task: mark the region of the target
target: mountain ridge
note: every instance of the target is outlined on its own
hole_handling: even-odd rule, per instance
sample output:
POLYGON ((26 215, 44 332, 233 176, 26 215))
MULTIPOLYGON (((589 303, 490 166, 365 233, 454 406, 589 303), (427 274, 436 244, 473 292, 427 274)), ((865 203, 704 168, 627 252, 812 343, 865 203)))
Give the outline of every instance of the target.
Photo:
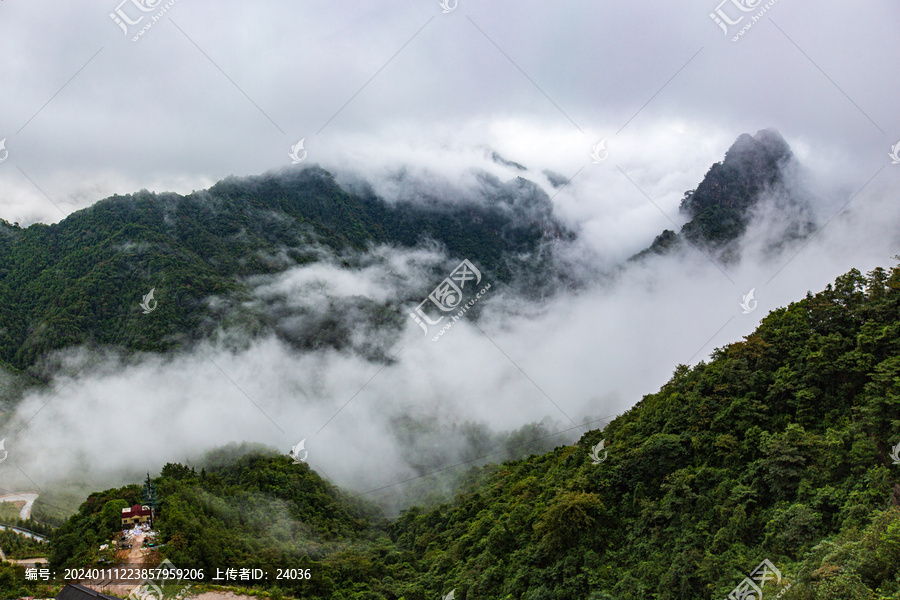
POLYGON ((110 344, 134 351, 165 351, 184 346, 214 327, 206 308, 209 297, 247 295, 247 276, 278 273, 291 266, 319 261, 322 251, 339 256, 347 251, 360 252, 375 244, 389 244, 408 249, 431 239, 459 260, 471 256, 494 281, 509 281, 513 271, 535 257, 546 240, 572 237, 553 215, 548 196, 536 184, 518 177, 505 182, 486 174, 482 178, 482 196, 452 205, 427 206, 405 201, 391 204, 371 193, 353 194, 336 183, 332 174, 315 165, 275 175, 224 179, 208 189, 187 195, 141 191, 129 196, 113 196, 74 213, 55 225, 34 224, 26 228, 0 222, 0 361, 13 371, 27 369, 52 350, 83 344, 94 346, 110 344), (135 321, 140 312, 136 302, 152 288, 167 312, 167 319, 135 321))
MULTIPOLYGON (((530 600, 682 600, 716 600, 726 597, 755 566, 766 560, 779 571, 778 582, 763 583, 764 592, 789 600, 867 600, 900 598, 900 472, 888 455, 900 422, 900 266, 866 273, 851 270, 817 293, 770 312, 749 336, 716 350, 708 362, 677 366, 668 382, 601 429, 587 431, 578 443, 521 459, 469 469, 452 502, 410 509, 388 524, 364 505, 348 505, 340 491, 325 484, 307 465, 295 465, 284 455, 257 453, 226 460, 199 474, 185 465, 167 464, 156 481, 163 502, 158 525, 164 533, 164 554, 180 566, 214 568, 227 556, 270 569, 301 566, 314 572, 310 580, 278 582, 279 592, 315 599, 426 600, 454 590, 456 599, 519 598, 530 600), (590 450, 605 442, 603 461, 592 459, 590 450), (320 512, 326 505, 337 507, 331 516, 320 512), (277 519, 264 509, 277 507, 277 519)), ((102 524, 138 493, 137 485, 95 493, 53 538, 55 566, 98 559, 97 547, 119 523, 102 524)), ((23 589, 36 585, 0 565, 0 577, 23 589)), ((272 592, 274 582, 254 583, 272 592)))
MULTIPOLYGON (((746 231, 753 213, 765 192, 784 186, 784 170, 791 164, 796 164, 796 159, 789 145, 776 129, 762 129, 752 136, 746 133, 740 135, 726 152, 723 160, 712 165, 696 189, 685 192, 678 210, 689 219, 678 232, 667 229, 657 236, 648 248, 632 256, 630 260, 639 260, 652 255, 665 254, 685 244, 712 251, 727 262, 736 258, 736 251, 732 246, 746 231)), ((800 200, 791 196, 790 203, 799 203, 800 200)))

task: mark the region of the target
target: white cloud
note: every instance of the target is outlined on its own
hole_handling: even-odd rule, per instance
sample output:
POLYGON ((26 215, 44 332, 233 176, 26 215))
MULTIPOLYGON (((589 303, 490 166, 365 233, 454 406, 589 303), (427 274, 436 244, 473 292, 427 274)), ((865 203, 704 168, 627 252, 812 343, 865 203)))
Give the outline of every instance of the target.
MULTIPOLYGON (((6 136, 10 157, 0 165, 0 217, 22 223, 53 222, 108 195, 139 190, 191 192, 231 174, 250 175, 283 168, 291 146, 305 136, 309 162, 333 170, 344 184, 363 178, 388 200, 434 195, 455 203, 473 196, 478 168, 508 180, 520 173, 490 161, 486 147, 524 165, 553 198, 556 216, 580 236, 561 262, 582 286, 539 304, 528 304, 498 286, 483 302, 482 332, 465 319, 434 344, 410 322, 399 340, 397 362, 382 369, 349 352, 320 351, 299 354, 272 336, 234 353, 212 345, 202 347, 221 371, 199 352, 175 358, 145 356, 127 365, 106 357, 68 383, 60 376, 47 392, 33 392, 19 407, 19 424, 52 399, 7 446, 15 460, 39 483, 57 480, 79 464, 93 471, 146 470, 228 441, 261 441, 285 450, 306 436, 311 459, 340 483, 366 486, 410 474, 407 451, 393 436, 390 419, 411 413, 446 424, 480 420, 501 431, 547 416, 566 422, 554 403, 575 420, 619 413, 666 380, 678 362, 699 361, 714 347, 747 335, 766 312, 820 288, 848 269, 889 265, 898 245, 895 202, 900 168, 887 167, 805 247, 793 246, 774 257, 764 254, 769 228, 762 220, 748 232, 744 261, 727 269, 729 280, 702 256, 656 259, 609 280, 599 276, 649 244, 660 231, 681 225, 678 203, 741 132, 776 126, 811 173, 804 181, 817 223, 824 224, 888 161, 887 152, 900 136, 896 79, 871 76, 871 66, 892 55, 896 5, 868 6, 863 20, 857 7, 830 0, 815 6, 780 3, 736 45, 708 19, 714 3, 558 4, 537 2, 460 3, 460 9, 443 16, 436 1, 412 5, 395 0, 364 7, 345 2, 272 2, 264 8, 230 0, 211 5, 180 2, 136 44, 128 41, 108 16, 115 3, 0 3, 1 139, 6 136), (587 153, 604 137, 610 153, 606 162, 594 166, 587 153), (741 314, 738 302, 753 287, 760 306, 750 315, 741 314), (561 191, 550 187, 545 168, 573 180, 561 191), (284 431, 283 435, 233 384, 242 387, 284 431), (318 436, 314 432, 349 399, 353 399, 318 436), (840 30, 843 43, 821 32, 840 30)), ((258 281, 257 299, 292 310, 321 307, 324 298, 362 295, 383 302, 424 285, 438 256, 431 249, 402 254, 383 248, 352 272, 324 262, 258 281)))

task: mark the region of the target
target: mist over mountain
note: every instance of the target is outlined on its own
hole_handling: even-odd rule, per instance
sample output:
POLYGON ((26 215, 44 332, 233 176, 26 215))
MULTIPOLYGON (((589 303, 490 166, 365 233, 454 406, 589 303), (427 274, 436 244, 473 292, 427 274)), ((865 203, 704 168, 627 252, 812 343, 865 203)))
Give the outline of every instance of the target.
MULTIPOLYGON (((211 335, 223 320, 238 321, 249 328, 273 325, 263 314, 228 310, 247 298, 257 276, 284 272, 287 268, 323 260, 359 268, 366 250, 382 244, 400 249, 431 248, 447 254, 449 262, 471 256, 495 282, 510 282, 515 271, 542 259, 543 245, 573 236, 553 216, 547 194, 532 182, 519 178, 504 182, 486 173, 479 175, 481 188, 475 196, 449 199, 434 196, 387 201, 366 190, 354 195, 337 184, 331 174, 316 166, 256 177, 226 179, 207 190, 185 196, 146 192, 108 198, 51 226, 36 224, 24 229, 4 222, 0 226, 0 325, 4 334, 0 350, 0 360, 17 369, 30 368, 50 351, 82 344, 95 347, 111 345, 134 351, 166 351, 211 335), (168 318, 136 326, 140 310, 133 301, 153 289, 168 318)), ((349 334, 338 323, 306 318, 308 334, 274 327, 298 348, 343 347, 349 334)), ((396 306, 409 296, 375 302, 360 297, 339 302, 325 312, 340 315, 353 310, 396 328, 403 318, 396 306)))
POLYGON ((900 366, 897 359, 900 306, 900 79, 877 71, 894 53, 898 3, 802 3, 737 0, 704 4, 517 1, 243 2, 0 0, 0 211, 0 600, 61 597, 65 569, 163 565, 204 570, 202 581, 117 586, 86 571, 80 583, 122 598, 227 600, 223 583, 252 600, 738 600, 900 600, 900 366), (30 578, 15 560, 46 557, 57 579, 30 578), (145 518, 144 504, 156 509, 151 532, 122 531, 124 514, 145 518), (213 579, 223 569, 241 579, 213 579))
MULTIPOLYGON (((386 356, 391 334, 383 345, 354 346, 350 323, 369 323, 374 330, 398 332, 405 319, 398 307, 424 291, 390 268, 383 274, 394 279, 397 295, 375 299, 366 294, 322 298, 315 306, 288 306, 270 293, 251 303, 249 299, 264 277, 321 261, 353 269, 366 269, 378 263, 371 249, 386 245, 407 254, 415 249, 431 249, 447 257, 431 266, 432 275, 469 256, 487 276, 524 298, 537 299, 565 287, 587 283, 564 263, 565 249, 577 236, 555 216, 552 202, 541 186, 521 175, 505 181, 488 172, 475 172, 476 188, 467 194, 437 189, 402 169, 390 175, 400 193, 390 199, 378 196, 366 180, 350 179, 341 186, 330 172, 314 166, 247 178, 228 178, 205 190, 188 195, 147 193, 110 197, 51 226, 36 224, 24 229, 4 222, 0 225, 0 326, 4 332, 0 360, 17 370, 32 368, 53 350, 82 345, 93 347, 112 346, 135 351, 168 351, 215 335, 221 328, 273 332, 299 350, 353 347, 371 357, 386 356), (140 310, 133 301, 153 289, 168 318, 146 323, 136 320, 140 310)), ((784 195, 778 221, 802 204, 797 194, 787 188, 786 171, 797 164, 787 143, 775 130, 762 130, 752 137, 743 133, 694 190, 686 192, 680 208, 689 219, 678 236, 667 229, 639 257, 688 243, 718 251, 724 259, 731 255, 764 196, 784 195)), ((491 160, 521 172, 528 169, 491 151, 491 160)))
MULTIPOLYGON (((742 135, 737 146, 695 186, 711 228, 719 214, 739 215, 742 223, 710 250, 738 249, 741 260, 711 262, 700 246, 682 242, 679 251, 630 262, 602 250, 605 232, 616 232, 617 213, 598 231, 604 202, 628 203, 628 190, 602 191, 587 174, 558 186, 537 166, 486 155, 495 170, 468 168, 463 179, 411 164, 366 177, 359 171, 296 167, 255 177, 226 179, 206 190, 186 195, 146 192, 108 198, 53 225, 3 226, 3 355, 6 367, 2 430, 12 451, 3 476, 12 489, 30 485, 13 464, 48 488, 69 480, 73 471, 88 473, 94 488, 121 484, 164 462, 190 461, 222 443, 259 442, 283 452, 306 438, 311 464, 332 482, 369 495, 392 514, 418 499, 446 498, 466 465, 546 451, 602 424, 666 382, 675 364, 697 362, 717 345, 750 332, 757 315, 741 316, 740 297, 755 285, 761 311, 772 309, 828 278, 847 261, 869 266, 888 257, 896 236, 883 222, 840 217, 814 240, 780 233, 807 218, 823 223, 842 190, 838 185, 816 190, 781 143, 762 144, 742 135), (471 260, 492 287, 438 343, 408 316, 463 259, 471 260), (130 418, 157 433, 138 449, 120 423, 126 401, 130 418), (77 434, 99 426, 118 451, 110 453, 77 434), (846 243, 864 230, 877 233, 848 253, 846 243), (793 274, 762 286, 789 259, 793 274), (146 315, 140 303, 153 288, 158 306, 146 315), (51 443, 72 451, 52 458, 41 450, 51 443), (728 183, 743 200, 712 192, 728 183), (803 199, 816 198, 807 213, 803 199)), ((628 243, 647 246, 652 235, 643 223, 628 243)), ((889 196, 875 192, 872 200, 890 214, 889 196)), ((655 189, 648 177, 628 172, 639 184, 655 189)), ((610 168, 597 175, 629 184, 610 168)))
POLYGON ((811 233, 813 225, 810 215, 809 198, 796 186, 796 171, 801 167, 784 138, 774 129, 759 130, 754 136, 742 134, 727 151, 723 160, 713 165, 696 188, 685 193, 679 209, 688 220, 678 233, 668 229, 655 238, 649 248, 635 255, 634 259, 639 259, 651 254, 662 254, 673 250, 687 243, 711 252, 725 262, 739 259, 738 240, 746 231, 752 219, 759 216, 767 199, 772 204, 777 214, 773 217, 779 225, 767 241, 773 246, 781 246, 787 241, 811 233))
MULTIPOLYGON (((540 454, 466 470, 448 501, 412 507, 390 521, 366 498, 335 487, 307 464, 293 464, 286 455, 250 445, 223 447, 207 454, 198 465, 166 463, 153 481, 162 498, 156 525, 166 543, 164 555, 183 568, 213 569, 231 560, 275 571, 283 565, 312 570, 303 581, 254 582, 253 586, 285 590, 302 598, 336 598, 349 588, 376 598, 429 598, 453 589, 459 599, 504 597, 637 600, 652 595, 662 600, 722 598, 741 585, 744 574, 727 566, 769 564, 772 576, 757 583, 766 593, 791 592, 787 599, 895 598, 900 592, 895 554, 900 523, 900 489, 894 482, 900 444, 891 449, 898 421, 900 267, 848 272, 820 291, 769 313, 748 337, 716 350, 708 363, 678 366, 665 385, 604 426, 589 430, 577 441, 540 454)), ((118 511, 142 498, 138 484, 94 492, 52 536, 51 568, 60 569, 98 562, 110 533, 118 531, 118 511)), ((23 584, 0 566, 10 585, 23 584)))

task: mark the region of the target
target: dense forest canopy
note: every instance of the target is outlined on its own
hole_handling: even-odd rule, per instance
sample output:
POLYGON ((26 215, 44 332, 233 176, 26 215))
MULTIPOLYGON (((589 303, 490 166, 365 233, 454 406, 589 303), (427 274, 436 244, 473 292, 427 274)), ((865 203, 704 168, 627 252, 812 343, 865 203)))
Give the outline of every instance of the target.
MULTIPOLYGON (((424 600, 455 591, 455 598, 600 599, 721 599, 765 559, 781 572, 782 583, 769 582, 764 595, 806 600, 900 598, 900 464, 890 454, 900 439, 900 267, 844 274, 824 290, 769 313, 751 336, 717 350, 708 362, 677 368, 669 382, 602 429, 588 432, 577 444, 523 459, 471 469, 450 504, 411 508, 391 523, 365 502, 345 496, 303 465, 292 464, 288 457, 253 453, 201 474, 183 465, 167 464, 155 480, 161 503, 159 526, 167 544, 161 551, 175 562, 210 568, 237 560, 268 567, 304 565, 314 572, 312 580, 281 585, 279 590, 305 598, 424 600), (609 456, 598 465, 588 454, 603 439, 609 456)), ((137 500, 139 485, 95 493, 53 536, 53 565, 90 562, 98 544, 117 527, 111 507, 137 500)))
MULTIPOLYGON (((486 173, 477 174, 477 187, 450 199, 419 193, 389 201, 377 196, 365 182, 341 186, 330 172, 315 166, 255 177, 225 179, 210 188, 187 195, 143 191, 127 196, 113 196, 72 214, 55 225, 34 224, 26 228, 0 221, 0 366, 44 377, 34 366, 52 350, 76 346, 109 346, 132 351, 166 352, 214 335, 221 324, 240 324, 248 332, 278 331, 264 314, 249 312, 243 304, 252 294, 249 277, 281 272, 292 266, 310 264, 330 256, 350 267, 347 259, 381 243, 407 249, 435 243, 454 259, 473 258, 493 282, 516 284, 517 294, 540 296, 571 282, 553 263, 551 248, 576 238, 554 215, 552 201, 539 185, 521 176, 505 181, 486 173), (151 289, 165 308, 166 319, 142 319, 139 302, 151 289)), ((714 164, 695 190, 687 191, 681 208, 689 219, 680 234, 667 230, 637 257, 666 252, 684 239, 692 244, 720 248, 741 237, 762 194, 784 183, 784 170, 795 160, 789 146, 776 130, 740 135, 719 163, 714 164)), ((335 322, 326 321, 302 335, 286 335, 284 340, 300 349, 343 348, 351 334, 335 322)), ((413 298, 398 298, 386 304, 359 297, 351 307, 382 327, 398 329, 405 319, 396 306, 413 298)), ((410 179, 406 173, 398 173, 398 182, 410 179)))
MULTIPOLYGON (((451 257, 475 257, 493 281, 508 281, 516 268, 540 266, 543 243, 573 236, 554 217, 548 196, 539 186, 520 177, 504 182, 484 173, 477 195, 452 202, 398 201, 390 203, 367 191, 351 192, 338 185, 332 174, 316 166, 276 175, 225 179, 209 189, 185 196, 147 192, 107 198, 52 225, 35 224, 25 228, 0 220, 0 364, 14 371, 28 369, 51 350, 82 345, 92 347, 109 345, 129 350, 164 352, 209 336, 227 315, 210 310, 209 298, 226 298, 225 304, 240 304, 248 295, 247 277, 283 271, 290 266, 314 262, 329 254, 339 257, 385 243, 407 248, 424 243, 438 243, 451 257), (140 299, 152 289, 165 308, 166 319, 141 319, 140 299)), ((379 322, 404 323, 401 312, 368 301, 360 308, 379 322)), ((346 335, 318 333, 310 340, 289 340, 305 347, 340 346, 346 335)))
MULTIPOLYGON (((678 366, 668 383, 600 430, 588 431, 577 444, 526 457, 518 446, 504 463, 473 467, 459 474, 452 502, 442 503, 422 493, 419 504, 390 520, 368 499, 337 489, 304 464, 268 450, 222 450, 206 468, 167 463, 151 481, 160 543, 153 556, 210 572, 222 566, 310 569, 310 580, 257 583, 275 593, 308 598, 422 600, 454 592, 456 599, 490 598, 627 600, 724 597, 759 564, 773 565, 782 577, 764 589, 785 599, 900 599, 900 462, 896 450, 900 437, 900 267, 844 274, 824 290, 770 313, 746 339, 719 349, 695 367, 678 366)), ((452 256, 476 255, 499 281, 513 282, 522 264, 534 269, 548 259, 543 244, 572 237, 554 218, 548 196, 522 177, 506 182, 484 175, 480 203, 384 202, 362 186, 348 192, 321 168, 307 168, 278 177, 232 178, 189 196, 142 193, 107 199, 52 226, 0 224, 0 317, 5 335, 0 358, 9 369, 29 369, 50 350, 85 344, 164 352, 209 335, 221 315, 210 312, 209 297, 247 298, 248 277, 320 260, 324 252, 345 257, 382 242, 407 247, 436 240, 452 256), (166 300, 167 319, 136 321, 137 300, 153 285, 166 300)), ((792 152, 776 131, 741 136, 681 205, 690 219, 680 234, 664 231, 640 257, 669 251, 684 243, 719 249, 740 238, 762 193, 781 184, 792 152)), ((47 507, 36 505, 37 520, 19 523, 50 534, 49 558, 54 569, 109 563, 112 550, 100 550, 119 530, 121 508, 148 501, 140 483, 94 493, 65 521, 47 507)), ((22 578, 22 568, 0 566, 0 588, 21 594, 42 588, 22 578)), ((379 327, 401 318, 395 308, 373 304, 365 309, 379 327)), ((341 332, 327 331, 314 339, 290 341, 307 349, 322 343, 340 348, 341 332)), ((17 554, 38 549, 9 533, 5 542, 17 554)))

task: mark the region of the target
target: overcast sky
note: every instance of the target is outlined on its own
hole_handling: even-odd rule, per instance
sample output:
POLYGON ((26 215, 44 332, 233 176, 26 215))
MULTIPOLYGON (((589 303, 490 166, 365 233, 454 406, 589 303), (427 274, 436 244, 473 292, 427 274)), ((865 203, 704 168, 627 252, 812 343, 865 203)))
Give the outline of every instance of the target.
MULTIPOLYGON (((122 369, 114 361, 28 398, 21 410, 22 422, 55 397, 29 427, 47 434, 10 440, 34 480, 45 481, 72 467, 58 456, 41 465, 39 448, 61 445, 90 467, 122 468, 150 455, 150 467, 221 443, 249 440, 285 447, 307 437, 314 461, 341 482, 375 484, 410 474, 396 465, 403 449, 386 440, 394 415, 416 413, 450 422, 482 421, 504 430, 548 416, 564 424, 621 412, 665 381, 678 363, 697 363, 713 349, 750 333, 766 312, 820 288, 851 267, 889 266, 898 247, 896 201, 900 170, 887 155, 900 140, 900 83, 894 67, 900 3, 779 0, 768 8, 755 0, 726 0, 628 2, 448 1, 446 14, 436 0, 357 3, 329 1, 211 2, 139 2, 2 0, 0 7, 0 137, 0 217, 18 223, 51 222, 114 193, 149 190, 188 193, 230 175, 257 175, 289 166, 291 148, 303 138, 306 163, 367 177, 388 199, 395 192, 385 175, 402 164, 437 182, 453 182, 477 165, 510 179, 518 173, 485 161, 485 146, 529 167, 528 176, 549 190, 557 216, 580 235, 575 248, 591 261, 612 265, 647 246, 662 229, 679 227, 678 203, 740 134, 774 126, 783 134, 806 169, 820 232, 808 246, 797 245, 774 257, 766 254, 766 233, 779 219, 758 222, 744 243, 748 259, 724 274, 701 256, 676 266, 659 263, 631 270, 613 289, 593 284, 580 295, 562 295, 541 306, 519 307, 513 298, 491 298, 480 331, 465 323, 432 347, 405 346, 397 364, 386 370, 351 355, 296 355, 274 340, 263 340, 241 355, 216 347, 177 363, 153 358, 122 369), (128 451, 133 430, 109 423, 105 430, 121 452, 109 453, 77 433, 116 412, 122 397, 141 407, 171 406, 138 414, 158 434, 152 448, 128 451), (354 402, 315 443, 312 432, 352 396, 354 402), (556 194, 541 173, 545 168, 574 179, 556 194), (744 315, 737 303, 754 287, 760 310, 744 315), (280 433, 250 405, 237 383, 284 428, 280 433), (595 165, 589 152, 604 139, 609 158, 595 165), (739 22, 723 32, 711 15, 739 22)), ((263 286, 264 292, 313 298, 309 281, 338 295, 394 293, 373 270, 345 276, 321 266, 288 272, 263 286)), ((419 341, 419 331, 411 324, 405 339, 419 341)))
MULTIPOLYGON (((886 164, 888 149, 900 139, 899 82, 889 64, 896 51, 894 35, 900 18, 897 2, 778 1, 735 43, 730 38, 766 4, 743 12, 730 0, 718 7, 724 17, 743 20, 726 35, 712 19, 718 0, 623 2, 460 1, 446 14, 436 0, 357 3, 313 0, 203 3, 191 0, 5 1, 0 2, 0 138, 5 137, 9 158, 0 165, 0 216, 14 222, 51 221, 108 195, 141 189, 186 192, 205 187, 225 176, 257 174, 289 164, 289 148, 303 138, 309 161, 333 167, 342 161, 363 162, 399 141, 421 153, 487 143, 512 159, 537 168, 552 167, 568 177, 586 163, 592 144, 607 138, 611 169, 625 157, 616 151, 629 147, 631 167, 655 170, 650 160, 661 143, 667 155, 701 155, 705 139, 729 143, 741 132, 776 126, 793 145, 814 148, 819 157, 841 156, 851 166, 886 164), (134 43, 132 38, 162 10, 164 14, 134 43), (123 31, 110 15, 139 22, 123 31)), ((696 158, 702 174, 720 150, 696 158)))

